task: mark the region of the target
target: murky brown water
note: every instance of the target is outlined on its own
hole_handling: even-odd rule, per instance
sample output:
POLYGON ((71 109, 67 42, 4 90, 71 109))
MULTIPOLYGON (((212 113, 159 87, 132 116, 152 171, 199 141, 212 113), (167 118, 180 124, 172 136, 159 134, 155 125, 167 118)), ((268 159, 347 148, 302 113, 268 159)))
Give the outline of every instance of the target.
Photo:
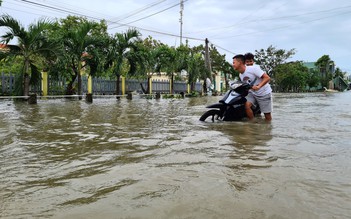
POLYGON ((209 97, 179 100, 149 100, 136 98, 132 100, 95 99, 91 105, 82 101, 58 100, 38 100, 38 105, 29 105, 6 100, 0 100, 0 218, 183 218, 271 218, 275 219, 284 218, 349 218, 351 214, 351 131, 351 92, 328 94, 274 94, 274 110, 272 124, 266 124, 260 120, 256 123, 234 122, 203 123, 198 120, 208 104, 217 102, 220 97, 209 97))

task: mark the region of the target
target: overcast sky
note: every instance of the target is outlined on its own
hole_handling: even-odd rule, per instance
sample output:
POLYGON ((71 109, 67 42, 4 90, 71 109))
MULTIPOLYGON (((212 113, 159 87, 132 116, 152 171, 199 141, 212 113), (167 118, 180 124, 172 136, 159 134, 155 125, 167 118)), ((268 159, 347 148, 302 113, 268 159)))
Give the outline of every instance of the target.
MULTIPOLYGON (((231 62, 232 55, 266 49, 271 45, 279 49, 289 50, 294 48, 297 52, 290 61, 298 60, 312 62, 316 61, 323 55, 328 55, 342 71, 351 72, 351 1, 347 0, 247 0, 243 1, 229 0, 184 0, 183 21, 182 30, 183 44, 187 38, 191 46, 203 44, 206 37, 231 62)), ((89 19, 106 19, 108 26, 108 31, 112 34, 125 31, 131 27, 138 28, 145 39, 149 34, 155 39, 172 46, 180 46, 180 0, 82 0, 4 0, 0 9, 1 14, 7 13, 19 20, 25 27, 41 18, 48 18, 52 19, 65 17, 69 14, 85 16, 89 19)))

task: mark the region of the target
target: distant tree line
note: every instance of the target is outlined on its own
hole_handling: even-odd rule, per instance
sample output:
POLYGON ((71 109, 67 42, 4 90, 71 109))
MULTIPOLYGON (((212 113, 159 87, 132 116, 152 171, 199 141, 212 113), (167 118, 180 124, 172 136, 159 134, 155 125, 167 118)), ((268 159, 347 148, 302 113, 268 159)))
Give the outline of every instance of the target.
POLYGON ((315 62, 315 66, 311 68, 306 67, 302 61, 285 62, 295 54, 295 49, 288 50, 278 49, 271 45, 266 49, 256 50, 255 56, 256 64, 260 65, 263 70, 268 73, 272 80, 272 83, 276 91, 285 92, 291 92, 307 91, 311 88, 319 86, 323 87, 327 87, 330 80, 339 76, 345 79, 346 72, 342 72, 339 68, 334 69, 334 62, 330 59, 329 55, 323 55, 315 62))

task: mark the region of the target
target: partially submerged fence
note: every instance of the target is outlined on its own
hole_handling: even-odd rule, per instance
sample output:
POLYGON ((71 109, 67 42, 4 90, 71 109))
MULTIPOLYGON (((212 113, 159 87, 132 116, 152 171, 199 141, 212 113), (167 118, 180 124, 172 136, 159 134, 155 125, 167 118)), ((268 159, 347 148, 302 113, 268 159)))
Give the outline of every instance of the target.
MULTIPOLYGON (((142 86, 145 90, 149 86, 149 93, 164 93, 166 94, 171 92, 170 80, 152 80, 150 84, 146 80, 126 79, 122 77, 119 84, 120 90, 120 94, 124 94, 131 92, 143 93, 142 86)), ((93 93, 96 95, 116 95, 116 80, 100 78, 94 78, 82 77, 82 94, 93 93)), ((42 76, 42 83, 35 87, 30 88, 31 93, 36 93, 36 94, 45 96, 50 95, 64 95, 68 84, 65 79, 55 79, 48 76, 44 73, 42 76)), ((0 96, 10 96, 14 94, 15 88, 15 75, 11 74, 7 74, 1 73, 0 84, 0 96)), ((173 93, 190 93, 190 85, 183 81, 174 81, 173 88, 173 93)), ((198 82, 195 85, 195 91, 202 92, 202 83, 198 82)), ((74 86, 75 88, 77 85, 77 81, 75 81, 74 86)))
POLYGON ((0 89, 1 95, 12 95, 15 89, 15 76, 11 74, 5 76, 3 72, 1 75, 0 85, 0 89))

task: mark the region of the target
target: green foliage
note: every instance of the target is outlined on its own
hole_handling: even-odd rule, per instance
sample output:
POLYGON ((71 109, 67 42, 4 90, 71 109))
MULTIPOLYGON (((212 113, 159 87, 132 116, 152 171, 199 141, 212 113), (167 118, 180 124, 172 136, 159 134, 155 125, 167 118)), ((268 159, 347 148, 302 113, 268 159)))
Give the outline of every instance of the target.
POLYGON ((314 69, 312 70, 310 70, 308 76, 307 80, 307 84, 309 88, 316 87, 319 85, 320 81, 320 75, 318 71, 314 69))
POLYGON ((307 84, 309 76, 308 68, 304 66, 301 62, 291 62, 289 63, 281 64, 276 67, 275 72, 275 82, 280 91, 286 92, 289 91, 293 91, 297 92, 299 91, 303 91, 307 84))
POLYGON ((135 29, 129 29, 124 33, 118 33, 111 37, 108 42, 105 46, 106 50, 105 49, 106 55, 103 66, 106 69, 110 68, 112 73, 116 78, 116 94, 119 94, 120 90, 119 85, 120 75, 125 76, 128 74, 132 76, 137 74, 138 67, 137 64, 141 62, 142 58, 140 55, 144 53, 139 52, 139 47, 141 40, 140 36, 141 36, 140 32, 135 29))
POLYGON ((324 87, 328 87, 329 82, 332 78, 332 72, 330 66, 334 66, 334 62, 330 59, 329 55, 324 55, 320 57, 315 64, 318 68, 320 73, 320 82, 323 88, 324 87))
POLYGON ((191 88, 192 92, 194 89, 193 84, 196 83, 197 79, 200 78, 204 78, 208 74, 208 70, 204 64, 205 61, 201 53, 199 53, 191 52, 190 57, 188 57, 188 65, 186 71, 187 69, 188 75, 188 83, 192 85, 191 88))
POLYGON ((50 60, 49 70, 49 74, 57 78, 62 77, 66 78, 68 84, 66 94, 73 94, 73 82, 78 78, 78 94, 81 94, 81 77, 80 72, 84 71, 88 75, 100 76, 99 73, 103 71, 106 54, 106 45, 110 42, 107 33, 107 26, 104 21, 99 22, 90 21, 83 17, 69 16, 67 18, 61 19, 55 23, 53 27, 48 31, 48 35, 51 41, 59 44, 60 48, 56 51, 59 57, 57 60, 50 60))
POLYGON ((198 97, 202 95, 200 93, 196 91, 193 91, 189 94, 184 95, 187 97, 198 97))
POLYGON ((271 45, 265 50, 263 49, 259 50, 255 50, 255 60, 256 64, 260 65, 260 66, 270 77, 274 77, 274 72, 275 74, 276 67, 282 64, 288 59, 294 55, 296 51, 293 49, 287 51, 283 49, 277 49, 271 45))
POLYGON ((317 66, 324 69, 328 69, 328 66, 331 61, 330 57, 328 56, 330 55, 324 55, 320 57, 315 64, 317 66))
POLYGON ((210 55, 212 70, 216 72, 225 72, 227 69, 227 63, 228 63, 225 58, 225 55, 222 55, 220 54, 215 46, 211 44, 209 49, 210 51, 210 55))
POLYGON ((23 86, 23 89, 17 89, 18 91, 22 90, 21 93, 15 93, 18 95, 24 94, 26 97, 29 93, 29 84, 36 84, 40 78, 39 70, 40 63, 42 59, 40 57, 44 58, 53 56, 56 50, 56 45, 47 39, 47 31, 52 25, 52 23, 44 19, 40 19, 35 23, 30 24, 26 30, 19 22, 9 15, 4 14, 0 18, 0 27, 6 28, 5 33, 1 36, 1 42, 7 44, 8 49, 4 54, 2 51, 1 57, 2 59, 15 60, 10 57, 22 57, 21 70, 20 74, 23 80, 16 80, 17 86, 23 86), (18 43, 14 46, 7 43, 15 39, 18 43))
POLYGON ((162 97, 164 99, 181 99, 184 97, 180 94, 163 94, 162 97))
POLYGON ((11 56, 7 56, 7 54, 5 59, 0 60, 0 65, 1 73, 10 74, 8 73, 19 74, 21 71, 22 73, 22 64, 20 63, 23 63, 23 57, 17 56, 19 57, 11 56))
POLYGON ((347 72, 343 72, 340 68, 337 67, 335 71, 334 78, 339 77, 343 78, 344 80, 346 78, 347 72))

